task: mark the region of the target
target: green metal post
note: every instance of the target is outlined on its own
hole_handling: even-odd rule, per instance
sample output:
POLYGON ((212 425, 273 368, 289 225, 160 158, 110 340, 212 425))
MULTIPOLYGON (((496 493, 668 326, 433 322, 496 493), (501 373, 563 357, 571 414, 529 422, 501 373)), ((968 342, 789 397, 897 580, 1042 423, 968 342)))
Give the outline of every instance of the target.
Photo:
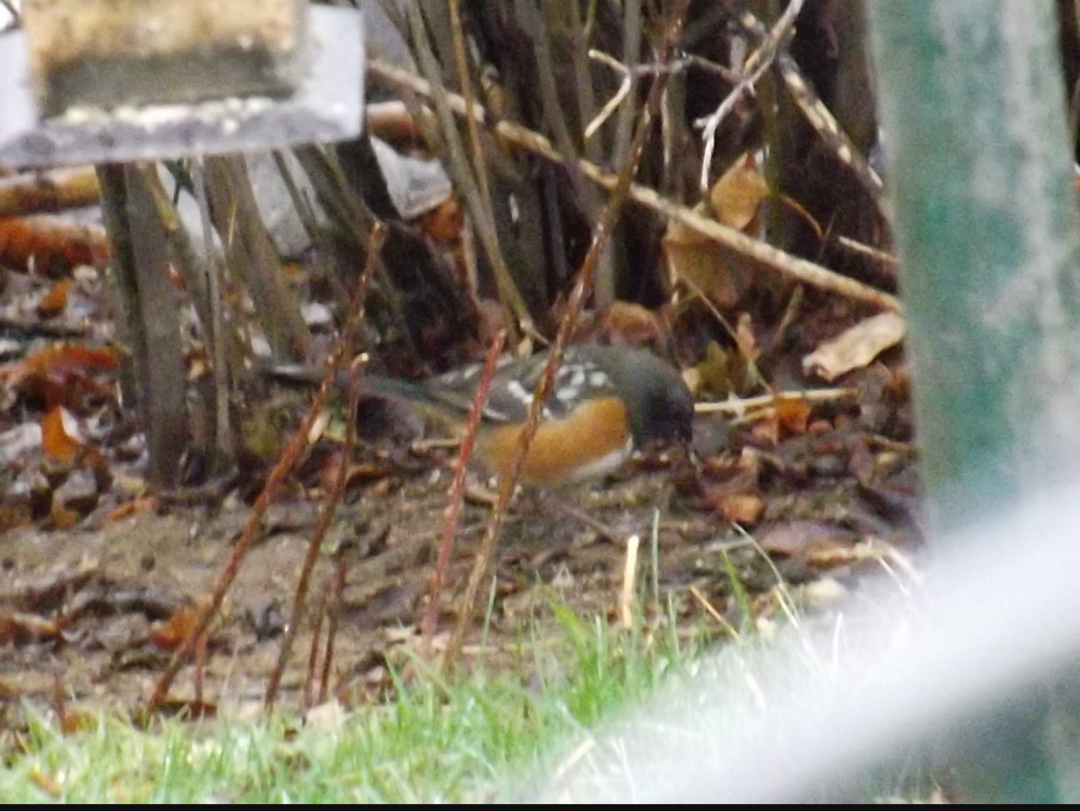
POLYGON ((902 289, 911 328, 909 346, 914 362, 916 410, 935 528, 948 530, 1017 498, 1019 491, 1053 486, 1080 457, 1080 277, 1076 273, 1077 222, 1055 22, 1051 0, 908 0, 869 4, 898 242, 903 265, 902 289))
MULTIPOLYGON (((868 4, 902 276, 901 283, 908 318, 917 426, 928 494, 929 524, 936 537, 1055 487, 1074 471, 1080 456, 1080 276, 1077 272, 1077 217, 1054 10, 1051 0, 881 0, 868 4)), ((1005 712, 987 725, 980 762, 994 765, 993 774, 966 767, 969 788, 982 799, 1044 801, 1058 798, 1042 733, 1043 714, 1038 710, 1005 712)))

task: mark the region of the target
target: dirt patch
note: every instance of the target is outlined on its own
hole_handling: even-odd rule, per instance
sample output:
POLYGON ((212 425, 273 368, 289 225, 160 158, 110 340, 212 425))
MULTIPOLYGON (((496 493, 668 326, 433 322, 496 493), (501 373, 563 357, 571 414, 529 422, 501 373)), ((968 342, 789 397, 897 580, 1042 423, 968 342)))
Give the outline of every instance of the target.
MULTIPOLYGON (((781 579, 789 587, 818 580, 826 570, 831 583, 851 584, 859 571, 875 563, 880 549, 906 545, 912 534, 867 488, 858 486, 846 469, 858 461, 852 453, 836 473, 819 453, 816 472, 794 487, 779 473, 773 475, 758 537, 772 556, 694 496, 678 493, 670 470, 630 469, 621 480, 547 494, 523 493, 508 520, 498 552, 495 600, 485 641, 485 666, 521 668, 517 656, 523 631, 542 637, 551 627, 551 603, 565 604, 582 615, 601 615, 617 621, 629 535, 641 536, 637 587, 650 622, 664 622, 669 598, 689 634, 741 626, 746 599, 732 590, 732 568, 758 616, 776 611, 772 591, 781 579), (657 510, 660 606, 652 592, 650 533, 657 510)), ((18 531, 0 539, 0 602, 17 624, 8 630, 0 676, 0 694, 51 702, 58 687, 75 700, 131 708, 145 700, 172 653, 157 643, 158 630, 178 608, 195 603, 210 590, 249 514, 247 506, 235 504, 214 511, 187 509, 128 517, 96 531, 18 531)), ((345 573, 330 687, 349 702, 374 698, 387 686, 385 664, 410 645, 424 607, 445 505, 446 476, 430 474, 385 479, 352 491, 339 511, 314 574, 312 604, 333 589, 334 560, 340 561, 345 573)), ((204 696, 213 702, 246 705, 260 702, 276 658, 300 567, 318 515, 317 503, 299 501, 275 504, 266 516, 262 535, 245 560, 210 639, 203 671, 204 696)), ((443 600, 440 631, 452 627, 454 601, 464 586, 489 513, 487 507, 466 504, 443 600)), ((310 611, 281 686, 285 704, 300 704, 312 636, 310 611)), ((172 696, 184 701, 194 696, 193 666, 187 665, 173 688, 172 696)), ((775 470, 797 469, 798 448, 785 446, 788 462, 774 461, 775 470)))

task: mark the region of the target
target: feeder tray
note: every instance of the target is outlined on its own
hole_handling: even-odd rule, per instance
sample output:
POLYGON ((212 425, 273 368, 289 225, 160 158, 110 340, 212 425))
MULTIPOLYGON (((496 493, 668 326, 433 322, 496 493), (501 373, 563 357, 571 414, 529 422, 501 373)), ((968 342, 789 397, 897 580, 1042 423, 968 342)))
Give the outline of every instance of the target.
POLYGON ((217 1, 194 3, 189 0, 23 0, 23 28, 0 34, 0 157, 0 165, 27 167, 176 158, 192 155, 284 148, 295 144, 343 140, 360 134, 363 118, 363 20, 356 10, 310 5, 304 0, 264 0, 257 4, 217 1))

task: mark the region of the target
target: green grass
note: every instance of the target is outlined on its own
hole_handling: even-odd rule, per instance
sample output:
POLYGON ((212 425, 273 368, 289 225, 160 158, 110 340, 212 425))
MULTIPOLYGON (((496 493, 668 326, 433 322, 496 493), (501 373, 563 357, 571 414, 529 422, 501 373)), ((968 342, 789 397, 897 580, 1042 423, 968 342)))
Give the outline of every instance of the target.
MULTIPOLYGON (((557 621, 557 633, 541 635, 537 624, 522 630, 514 667, 487 665, 482 657, 460 681, 446 681, 417 661, 410 669, 421 674, 397 685, 391 702, 348 711, 331 722, 309 723, 279 713, 254 723, 225 718, 201 724, 162 719, 146 731, 115 715, 99 714, 84 732, 66 737, 43 715, 32 715, 24 746, 0 768, 0 799, 7 802, 442 802, 504 800, 556 796, 582 786, 585 796, 622 796, 628 786, 677 787, 690 776, 689 763, 674 745, 665 749, 668 735, 675 745, 700 738, 699 756, 708 754, 713 732, 753 731, 756 719, 772 702, 799 695, 802 686, 836 678, 834 624, 806 624, 785 587, 776 591, 778 617, 800 644, 788 645, 777 670, 757 654, 776 654, 771 634, 758 635, 752 628, 749 599, 732 562, 726 558, 723 571, 744 614, 743 631, 716 656, 703 657, 705 629, 694 643, 679 642, 671 606, 666 620, 645 629, 641 604, 664 605, 656 579, 641 578, 632 629, 618 629, 602 618, 583 619, 553 598, 547 606, 557 621), (623 758, 640 746, 659 745, 671 764, 652 759, 624 769, 623 758), (644 703, 653 696, 651 714, 627 723, 629 709, 644 703)), ((862 797, 927 796, 901 765, 884 769, 882 778, 858 793, 862 797)))
POLYGON ((530 669, 541 674, 524 683, 518 675, 475 675, 465 683, 449 684, 431 675, 399 689, 392 704, 362 708, 347 714, 339 723, 307 728, 295 718, 276 716, 257 723, 162 721, 149 730, 137 729, 120 717, 101 714, 80 734, 65 737, 44 716, 33 716, 26 747, 0 770, 0 795, 6 802, 61 801, 80 802, 403 802, 480 800, 503 797, 515 776, 535 768, 537 761, 554 757, 573 737, 649 694, 669 668, 681 666, 683 654, 670 641, 647 640, 640 630, 620 631, 599 620, 587 622, 554 605, 571 656, 557 658, 539 651, 551 649, 523 641, 521 655, 530 658, 530 669))

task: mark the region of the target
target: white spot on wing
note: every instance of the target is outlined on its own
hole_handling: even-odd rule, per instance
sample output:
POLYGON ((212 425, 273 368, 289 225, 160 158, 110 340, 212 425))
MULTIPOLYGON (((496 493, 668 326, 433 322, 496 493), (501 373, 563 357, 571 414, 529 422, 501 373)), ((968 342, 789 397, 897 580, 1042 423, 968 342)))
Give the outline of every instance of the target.
POLYGON ((509 380, 506 386, 507 392, 513 397, 526 405, 530 405, 533 400, 533 396, 531 392, 527 391, 520 381, 516 380, 509 380))
POLYGON ((554 394, 555 399, 562 403, 572 402, 578 398, 580 394, 580 386, 574 386, 572 385, 558 389, 554 394))
POLYGON ((594 371, 589 374, 588 379, 589 387, 598 389, 606 387, 609 383, 609 378, 604 372, 598 371, 594 371))
POLYGON ((489 419, 499 422, 509 422, 509 416, 503 412, 488 406, 485 406, 482 412, 483 415, 489 419))

